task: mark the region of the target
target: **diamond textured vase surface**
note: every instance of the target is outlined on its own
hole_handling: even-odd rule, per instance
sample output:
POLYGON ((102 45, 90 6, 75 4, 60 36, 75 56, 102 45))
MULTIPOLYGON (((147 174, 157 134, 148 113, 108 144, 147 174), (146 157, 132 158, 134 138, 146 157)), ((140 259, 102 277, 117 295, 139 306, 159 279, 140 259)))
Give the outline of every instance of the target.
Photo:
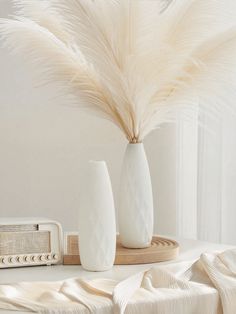
POLYGON ((84 183, 83 195, 81 197, 82 201, 80 206, 79 215, 79 240, 81 264, 86 270, 95 271, 104 271, 110 269, 113 265, 115 257, 116 239, 115 210, 111 183, 106 164, 104 161, 90 161, 87 173, 87 177, 84 183))
POLYGON ((133 144, 129 143, 127 147, 124 158, 122 169, 120 185, 118 214, 119 222, 119 229, 122 245, 129 248, 141 248, 148 247, 151 243, 153 232, 153 206, 152 187, 148 163, 143 145, 142 143, 133 144))

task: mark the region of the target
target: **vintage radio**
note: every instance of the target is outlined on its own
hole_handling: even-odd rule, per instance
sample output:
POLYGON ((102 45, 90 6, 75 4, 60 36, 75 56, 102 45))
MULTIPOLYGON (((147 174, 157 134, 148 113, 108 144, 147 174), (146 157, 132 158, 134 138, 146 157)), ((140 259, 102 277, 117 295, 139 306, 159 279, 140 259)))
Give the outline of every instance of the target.
POLYGON ((24 266, 45 265, 60 264, 62 261, 62 244, 63 246, 62 237, 62 230, 61 225, 57 222, 41 218, 0 218, 0 268, 17 267, 24 266))

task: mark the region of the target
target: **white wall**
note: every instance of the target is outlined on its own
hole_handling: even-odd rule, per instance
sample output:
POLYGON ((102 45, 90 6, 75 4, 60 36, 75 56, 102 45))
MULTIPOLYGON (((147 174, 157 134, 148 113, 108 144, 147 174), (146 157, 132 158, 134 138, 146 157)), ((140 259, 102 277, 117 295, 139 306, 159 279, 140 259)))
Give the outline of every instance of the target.
MULTIPOLYGON (((0 48, 0 219, 4 216, 45 216, 60 220, 66 230, 76 230, 79 192, 79 187, 83 182, 82 168, 88 159, 103 159, 107 161, 113 185, 114 193, 116 198, 121 164, 126 142, 121 132, 108 122, 85 114, 75 108, 66 107, 66 99, 58 98, 56 90, 51 87, 37 88, 31 71, 23 62, 20 57, 11 56, 8 51, 0 48)), ((155 230, 159 233, 172 234, 176 232, 176 157, 175 126, 166 126, 157 130, 146 139, 145 144, 147 155, 150 162, 155 205, 155 230)), ((5 17, 11 12, 9 0, 0 0, 0 16, 5 17)))
MULTIPOLYGON (((126 144, 123 134, 110 123, 85 114, 77 109, 66 106, 66 97, 60 98, 54 86, 36 87, 37 81, 33 75, 33 71, 23 61, 20 57, 11 56, 0 44, 0 221, 2 216, 44 216, 59 220, 66 230, 76 230, 80 187, 84 180, 82 169, 89 159, 106 159, 109 168, 116 201, 121 164, 126 144)), ((235 205, 236 174, 235 125, 235 117, 224 116, 220 126, 207 120, 201 123, 207 128, 198 130, 198 116, 197 109, 191 122, 180 122, 175 126, 164 126, 149 135, 145 141, 146 150, 150 165, 153 187, 155 214, 155 231, 160 234, 177 234, 186 237, 236 244, 236 231, 234 224, 236 216, 235 205), (213 132, 207 132, 208 127, 213 132)), ((10 0, 0 0, 0 17, 7 17, 12 11, 10 0)))

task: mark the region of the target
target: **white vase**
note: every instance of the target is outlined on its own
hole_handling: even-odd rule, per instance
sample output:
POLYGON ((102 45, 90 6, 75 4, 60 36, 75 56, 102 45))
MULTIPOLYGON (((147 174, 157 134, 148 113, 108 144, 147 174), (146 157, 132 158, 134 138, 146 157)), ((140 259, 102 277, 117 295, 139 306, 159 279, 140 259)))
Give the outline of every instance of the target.
POLYGON ((144 248, 150 246, 153 233, 153 201, 151 180, 148 163, 145 152, 144 147, 142 143, 133 144, 129 143, 126 150, 122 168, 120 185, 119 198, 118 219, 119 217, 119 231, 122 245, 129 248, 144 248))
POLYGON ((83 194, 81 197, 82 201, 80 206, 79 215, 79 246, 81 263, 83 268, 90 271, 102 271, 109 270, 113 266, 115 257, 116 245, 116 236, 115 213, 114 203, 112 189, 109 175, 105 161, 90 161, 88 166, 86 179, 84 183, 83 194))

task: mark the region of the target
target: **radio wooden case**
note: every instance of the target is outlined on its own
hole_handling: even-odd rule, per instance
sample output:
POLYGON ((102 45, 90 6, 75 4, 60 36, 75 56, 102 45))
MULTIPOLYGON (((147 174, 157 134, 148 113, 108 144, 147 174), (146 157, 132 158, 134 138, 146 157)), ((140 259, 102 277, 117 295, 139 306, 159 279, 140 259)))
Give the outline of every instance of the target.
POLYGON ((0 218, 0 268, 28 266, 60 264, 62 261, 63 252, 62 251, 62 230, 61 226, 58 222, 41 218, 0 218))

